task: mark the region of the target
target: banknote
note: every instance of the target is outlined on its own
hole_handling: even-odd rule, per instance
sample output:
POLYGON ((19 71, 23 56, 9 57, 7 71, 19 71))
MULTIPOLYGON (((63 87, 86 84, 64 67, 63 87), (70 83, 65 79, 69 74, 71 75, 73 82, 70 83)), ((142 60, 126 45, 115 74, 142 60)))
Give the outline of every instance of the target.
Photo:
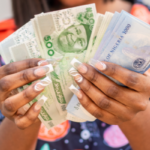
POLYGON ((96 17, 96 19, 93 29, 89 43, 87 50, 86 55, 84 59, 84 63, 85 61, 87 63, 89 60, 90 55, 92 51, 92 46, 93 46, 95 41, 100 27, 103 19, 104 17, 104 15, 98 13, 96 17))
POLYGON ((96 120, 96 118, 88 113, 82 106, 78 99, 74 94, 70 101, 66 109, 68 110, 66 111, 73 115, 77 117, 88 121, 92 121, 96 120))
MULTIPOLYGON (((49 78, 47 74, 47 77, 41 80, 43 84, 47 84, 48 85, 41 94, 40 94, 33 100, 28 104, 26 106, 30 107, 34 102, 39 101, 39 99, 43 96, 47 97, 47 100, 42 107, 40 112, 39 116, 38 116, 41 121, 46 127, 48 129, 50 129, 59 124, 65 121, 66 121, 66 114, 62 115, 60 115, 55 103, 55 102, 51 96, 50 92, 51 92, 53 91, 49 91, 49 83, 52 82, 50 78, 49 78)), ((25 85, 24 88, 25 89, 29 86, 27 85, 25 85)))
POLYGON ((66 9, 58 11, 47 13, 40 15, 35 16, 38 29, 39 29, 40 43, 42 43, 43 50, 44 54, 44 58, 56 58, 62 56, 63 56, 63 58, 58 65, 54 67, 54 71, 51 75, 52 83, 51 88, 48 90, 52 91, 51 95, 56 103, 58 109, 61 115, 62 114, 66 114, 66 107, 72 96, 73 95, 68 88, 74 81, 67 71, 71 68, 70 62, 74 56, 75 57, 83 61, 88 45, 90 39, 96 16, 96 11, 95 4, 91 4, 89 5, 81 6, 73 8, 66 9))
POLYGON ((94 59, 98 59, 108 45, 111 40, 112 39, 113 39, 114 34, 124 20, 125 19, 125 15, 124 17, 123 13, 119 14, 119 17, 118 14, 115 13, 115 16, 113 17, 111 22, 109 26, 107 31, 105 32, 104 37, 100 43, 96 52, 94 56, 94 59))
POLYGON ((119 27, 116 23, 117 28, 113 32, 113 37, 110 41, 109 44, 105 48, 103 52, 98 59, 98 60, 111 62, 122 66, 123 67, 136 72, 143 74, 150 66, 150 55, 149 51, 150 45, 150 36, 149 38, 150 30, 150 26, 136 18, 124 11, 122 11, 121 14, 124 19, 121 23, 121 25, 119 21, 119 27))
POLYGON ((9 50, 10 47, 16 45, 16 44, 20 44, 25 42, 31 39, 35 38, 34 31, 30 20, 29 22, 25 24, 25 25, 20 28, 15 32, 7 38, 3 40, 0 44, 0 54, 1 54, 3 58, 5 63, 7 64, 13 62, 10 51, 9 50))
POLYGON ((112 32, 116 26, 117 23, 120 18, 122 19, 123 18, 119 16, 121 16, 120 13, 116 12, 115 12, 113 17, 104 35, 97 50, 95 54, 98 58, 99 57, 105 48, 109 43, 109 42, 111 39, 113 35, 112 32))
POLYGON ((86 122, 86 120, 84 119, 79 118, 73 115, 68 112, 67 113, 66 119, 74 122, 86 122))
POLYGON ((42 56, 44 56, 42 48, 42 44, 40 42, 40 38, 37 25, 35 17, 34 19, 31 19, 31 21, 34 31, 36 39, 37 44, 42 58, 45 58, 42 56))
MULTIPOLYGON (((22 110, 22 112, 24 108, 29 108, 34 102, 39 101, 39 100, 42 96, 46 96, 47 98, 47 100, 42 107, 39 117, 39 118, 44 125, 45 125, 47 129, 50 129, 55 126, 65 121, 66 120, 66 116, 65 115, 61 116, 59 113, 55 103, 51 95, 49 90, 49 86, 47 86, 44 91, 40 94, 33 100, 28 104, 25 105, 22 110)), ((10 52, 15 52, 15 50, 20 50, 21 52, 17 54, 18 53, 12 53, 14 57, 14 61, 24 60, 25 54, 27 53, 25 53, 28 49, 29 48, 25 45, 26 41, 25 43, 21 44, 11 47, 10 51, 11 49, 12 51, 10 52), (27 47, 24 47, 25 46, 27 47)), ((40 80, 44 83, 45 83, 49 82, 46 80, 50 80, 50 77, 48 73, 47 75, 48 77, 44 79, 40 80)), ((30 84, 26 84, 28 85, 24 85, 20 91, 24 90, 30 86, 30 84)), ((57 60, 52 60, 51 62, 54 66, 56 62, 57 64, 57 60)), ((50 69, 50 71, 53 71, 53 69, 50 69)), ((29 52, 29 54, 32 54, 30 51, 29 52)), ((34 58, 32 55, 31 58, 34 58)), ((48 66, 52 66, 51 64, 48 66)))
POLYGON ((9 51, 11 55, 11 57, 14 62, 23 60, 31 58, 39 58, 41 57, 41 53, 40 52, 35 38, 33 38, 23 43, 12 46, 9 49, 9 51))
POLYGON ((95 54, 99 45, 100 44, 103 37, 110 23, 113 16, 113 13, 107 12, 106 12, 104 16, 104 19, 103 19, 100 27, 98 32, 96 40, 92 48, 92 51, 90 55, 88 60, 89 60, 94 57, 95 54))

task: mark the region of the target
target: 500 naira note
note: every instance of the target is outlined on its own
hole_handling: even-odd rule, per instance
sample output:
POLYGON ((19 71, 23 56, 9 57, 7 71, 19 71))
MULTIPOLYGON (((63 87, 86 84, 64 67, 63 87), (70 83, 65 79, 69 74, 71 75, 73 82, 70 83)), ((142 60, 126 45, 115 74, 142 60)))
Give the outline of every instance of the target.
POLYGON ((43 51, 43 57, 48 59, 51 58, 56 58, 61 56, 63 57, 62 59, 57 66, 54 66, 54 70, 51 74, 52 83, 50 88, 51 94, 56 103, 58 109, 61 115, 65 114, 66 112, 66 107, 68 103, 73 95, 71 91, 70 91, 68 87, 75 82, 73 81, 72 77, 69 75, 68 71, 71 67, 70 63, 71 61, 74 57, 81 61, 85 60, 84 59, 93 28, 95 21, 96 15, 96 11, 95 4, 89 4, 91 5, 87 5, 58 11, 37 15, 35 17, 37 26, 40 38, 39 37, 40 41, 39 45, 41 42, 44 53, 43 51))

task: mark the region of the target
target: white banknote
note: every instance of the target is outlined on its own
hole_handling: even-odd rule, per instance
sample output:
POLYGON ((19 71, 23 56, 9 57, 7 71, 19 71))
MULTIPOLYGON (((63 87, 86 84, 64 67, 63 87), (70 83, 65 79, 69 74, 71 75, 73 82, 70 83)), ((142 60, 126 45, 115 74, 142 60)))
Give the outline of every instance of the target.
POLYGON ((103 37, 110 23, 113 16, 113 13, 107 12, 106 12, 103 19, 100 27, 98 32, 96 40, 92 48, 92 51, 89 57, 89 60, 94 57, 95 54, 99 45, 100 44, 103 37))
POLYGON ((93 29, 89 43, 87 51, 85 56, 84 61, 85 62, 87 63, 91 57, 90 56, 91 52, 92 54, 92 48, 96 40, 97 36, 99 30, 104 17, 104 15, 98 13, 96 17, 96 19, 93 29))
POLYGON ((34 33, 34 31, 30 20, 29 22, 24 25, 24 26, 20 28, 15 32, 7 38, 0 43, 0 54, 1 54, 3 58, 5 63, 7 64, 13 62, 10 51, 9 50, 10 47, 15 45, 23 43, 31 39, 35 38, 34 33))

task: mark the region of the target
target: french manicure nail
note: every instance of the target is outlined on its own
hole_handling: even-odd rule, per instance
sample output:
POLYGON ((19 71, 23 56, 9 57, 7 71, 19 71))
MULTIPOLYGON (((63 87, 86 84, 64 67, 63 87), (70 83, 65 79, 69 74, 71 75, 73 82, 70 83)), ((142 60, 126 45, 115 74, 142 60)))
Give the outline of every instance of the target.
POLYGON ((103 62, 93 59, 92 58, 89 62, 90 65, 96 68, 97 68, 97 69, 102 71, 106 69, 106 64, 103 63, 103 62))
POLYGON ((72 67, 69 71, 69 74, 74 77, 75 80, 80 83, 81 82, 83 81, 83 77, 79 74, 77 70, 72 67))
POLYGON ((48 77, 47 77, 45 78, 39 82, 34 86, 35 91, 41 91, 53 81, 48 77))
POLYGON ((50 59, 42 60, 38 62, 38 66, 44 66, 50 64, 54 65, 53 66, 57 64, 63 57, 64 56, 60 56, 60 57, 50 59))
POLYGON ((78 70, 78 71, 82 73, 86 73, 87 71, 88 70, 86 66, 76 59, 74 58, 71 62, 72 66, 78 70))
POLYGON ((38 66, 44 66, 50 64, 49 61, 50 60, 42 60, 38 62, 38 66))
POLYGON ((34 106, 35 111, 37 111, 41 109, 41 106, 38 101, 35 105, 35 108, 34 106))
POLYGON ((50 63, 49 65, 43 66, 39 68, 34 71, 34 74, 39 76, 43 76, 53 71, 53 67, 50 63))
POLYGON ((38 101, 35 106, 34 109, 37 111, 41 109, 41 108, 47 100, 48 98, 43 95, 38 101))
POLYGON ((72 84, 69 88, 80 100, 82 97, 82 95, 80 91, 72 84))

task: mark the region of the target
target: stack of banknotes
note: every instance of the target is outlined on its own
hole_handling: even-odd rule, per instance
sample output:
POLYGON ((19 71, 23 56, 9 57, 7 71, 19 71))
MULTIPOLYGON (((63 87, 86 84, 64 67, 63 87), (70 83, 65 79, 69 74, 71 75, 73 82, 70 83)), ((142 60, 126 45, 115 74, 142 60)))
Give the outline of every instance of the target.
MULTIPOLYGON (((97 119, 84 109, 75 95, 73 95, 73 91, 77 86, 69 72, 71 72, 70 68, 72 67, 72 60, 89 63, 91 59, 112 62, 130 70, 140 73, 144 73, 149 68, 150 64, 150 26, 124 11, 120 13, 116 12, 113 14, 107 11, 104 15, 97 13, 95 4, 86 5, 62 10, 46 13, 42 13, 37 16, 26 24, 0 43, 0 52, 6 64, 31 58, 40 58, 49 59, 50 63, 53 67, 50 73, 48 73, 46 78, 41 80, 52 82, 48 85, 42 93, 26 106, 28 108, 35 102, 43 99, 45 103, 42 107, 39 118, 44 125, 49 129, 67 120, 78 122, 93 121, 97 119)), ((31 85, 29 84, 18 89, 19 92, 31 85)))

